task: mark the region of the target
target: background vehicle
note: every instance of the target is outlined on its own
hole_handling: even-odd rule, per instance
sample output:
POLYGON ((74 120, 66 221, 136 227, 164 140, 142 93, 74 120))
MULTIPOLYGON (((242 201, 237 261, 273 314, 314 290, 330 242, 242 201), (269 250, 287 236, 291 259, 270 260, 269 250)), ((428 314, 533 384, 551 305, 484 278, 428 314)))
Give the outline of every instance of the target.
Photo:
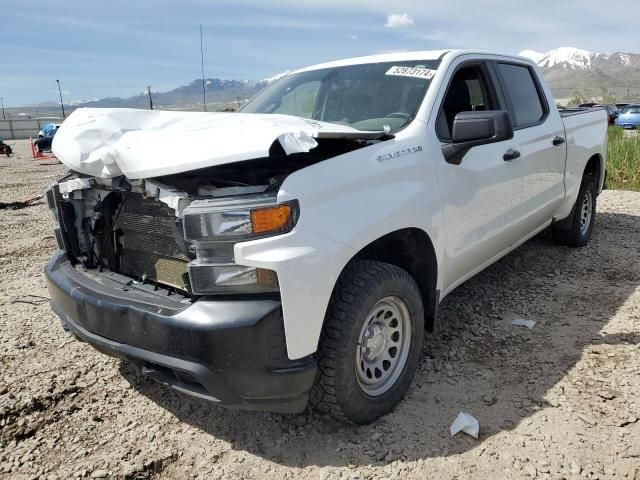
POLYGON ((12 147, 7 144, 0 138, 0 155, 3 154, 7 156, 8 158, 12 153, 12 147))
POLYGON ((626 106, 622 109, 615 122, 616 125, 622 127, 626 129, 634 129, 640 127, 640 104, 638 105, 630 105, 626 106))
POLYGON ((52 142, 55 135, 57 131, 60 126, 60 124, 49 123, 40 131, 38 139, 34 140, 33 144, 36 151, 45 151, 51 149, 52 142))
POLYGON ((78 109, 67 119, 54 139, 54 154, 73 170, 46 194, 57 220, 55 231, 61 250, 45 267, 52 306, 70 332, 104 352, 134 361, 146 375, 183 392, 231 406, 290 412, 302 411, 309 400, 320 410, 356 423, 369 423, 392 409, 407 391, 421 355, 424 329, 431 330, 436 322, 439 302, 460 284, 550 225, 556 242, 573 247, 585 246, 590 237, 605 172, 607 122, 603 109, 558 109, 535 64, 522 58, 469 51, 432 51, 390 54, 339 61, 298 70, 269 85, 237 114, 78 109), (171 145, 179 139, 190 148, 176 156, 171 145))

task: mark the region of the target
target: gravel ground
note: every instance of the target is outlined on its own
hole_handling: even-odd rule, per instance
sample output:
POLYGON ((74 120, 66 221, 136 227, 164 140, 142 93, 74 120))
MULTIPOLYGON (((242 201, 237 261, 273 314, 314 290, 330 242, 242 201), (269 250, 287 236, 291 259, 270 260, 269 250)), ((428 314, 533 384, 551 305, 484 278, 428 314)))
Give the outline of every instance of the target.
MULTIPOLYGON (((413 386, 397 409, 371 426, 354 427, 309 411, 297 416, 231 411, 174 393, 139 376, 131 366, 103 355, 65 333, 47 305, 43 266, 55 248, 45 204, 0 212, 0 478, 186 478, 301 479, 548 478, 640 478, 640 244, 640 193, 606 190, 599 198, 597 222, 590 245, 578 251, 553 245, 547 233, 541 234, 458 289, 443 302, 438 332, 427 336, 423 355, 413 386), (451 438, 448 427, 460 411, 471 413, 480 421, 480 436, 477 440, 462 433, 451 438), (510 312, 538 321, 533 330, 509 324, 510 312)), ((11 142, 19 155, 0 159, 0 202, 19 201, 42 192, 48 182, 65 171, 64 166, 28 159, 26 141, 11 142)))

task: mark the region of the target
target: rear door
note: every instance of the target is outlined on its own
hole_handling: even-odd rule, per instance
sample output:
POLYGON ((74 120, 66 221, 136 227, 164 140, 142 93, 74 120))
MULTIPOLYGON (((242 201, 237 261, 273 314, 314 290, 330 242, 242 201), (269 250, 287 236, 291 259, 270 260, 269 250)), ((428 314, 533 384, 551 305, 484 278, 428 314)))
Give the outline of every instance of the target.
POLYGON ((514 124, 514 149, 521 155, 511 161, 512 167, 523 179, 522 197, 520 203, 514 206, 513 214, 509 218, 519 238, 523 238, 538 230, 551 220, 554 213, 564 198, 564 177, 566 153, 566 143, 564 126, 556 108, 547 101, 550 96, 545 92, 535 69, 528 64, 509 61, 495 61, 492 65, 497 76, 514 124))

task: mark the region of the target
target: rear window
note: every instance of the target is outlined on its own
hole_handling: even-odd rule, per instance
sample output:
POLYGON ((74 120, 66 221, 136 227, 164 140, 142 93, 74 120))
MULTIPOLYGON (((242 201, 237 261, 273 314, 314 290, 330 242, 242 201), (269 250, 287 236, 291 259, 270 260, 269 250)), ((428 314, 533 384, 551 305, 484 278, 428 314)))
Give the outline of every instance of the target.
POLYGON ((535 81, 531 69, 525 66, 516 65, 512 64, 498 63, 498 69, 504 81, 504 86, 511 101, 514 115, 514 126, 521 128, 533 125, 539 123, 544 117, 546 113, 546 109, 543 103, 535 81))

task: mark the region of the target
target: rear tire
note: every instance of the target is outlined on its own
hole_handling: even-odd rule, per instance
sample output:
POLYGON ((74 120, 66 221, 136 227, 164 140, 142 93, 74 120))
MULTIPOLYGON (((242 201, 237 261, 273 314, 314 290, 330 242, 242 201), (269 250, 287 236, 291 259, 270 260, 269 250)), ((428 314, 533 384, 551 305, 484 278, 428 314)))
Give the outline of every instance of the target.
POLYGON ((319 373, 310 396, 311 404, 321 411, 340 419, 359 424, 369 423, 392 410, 402 398, 411 383, 421 354, 424 331, 424 313, 420 292, 413 278, 404 270, 396 266, 376 261, 358 260, 351 263, 339 278, 328 308, 318 350, 319 373))
POLYGON ((554 241, 558 244, 568 246, 573 248, 582 247, 586 245, 590 239, 594 224, 596 211, 596 207, 597 189, 593 177, 585 175, 583 177, 577 199, 573 209, 570 227, 562 229, 556 227, 552 229, 552 236, 554 241))

